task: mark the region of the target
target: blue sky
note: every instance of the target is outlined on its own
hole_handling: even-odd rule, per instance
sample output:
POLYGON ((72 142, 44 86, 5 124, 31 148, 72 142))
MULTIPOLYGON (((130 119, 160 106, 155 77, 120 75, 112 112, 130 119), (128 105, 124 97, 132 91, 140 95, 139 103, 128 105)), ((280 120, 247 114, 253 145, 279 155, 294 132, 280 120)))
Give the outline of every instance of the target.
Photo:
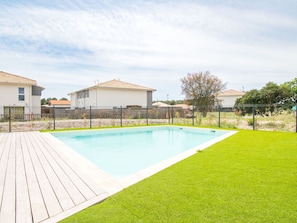
POLYGON ((94 85, 96 81, 103 82, 116 79, 157 89, 153 96, 153 100, 182 99, 180 79, 190 73, 209 71, 227 83, 227 89, 243 90, 259 89, 270 81, 280 84, 294 79, 297 75, 296 59, 297 55, 297 0, 267 0, 249 1, 221 0, 149 1, 131 0, 117 1, 107 0, 103 1, 93 0, 53 0, 49 1, 35 0, 0 0, 1 11, 0 18, 0 70, 37 80, 38 84, 45 87, 42 97, 67 97, 68 93, 94 85))

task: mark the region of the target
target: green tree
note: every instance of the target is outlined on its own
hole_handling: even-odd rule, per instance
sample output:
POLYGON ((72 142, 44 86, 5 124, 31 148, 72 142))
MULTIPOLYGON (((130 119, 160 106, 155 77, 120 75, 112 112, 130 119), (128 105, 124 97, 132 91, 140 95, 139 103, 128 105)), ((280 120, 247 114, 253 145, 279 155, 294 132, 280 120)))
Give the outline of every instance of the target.
MULTIPOLYGON (((41 105, 45 105, 50 103, 48 102, 51 100, 56 100, 58 99, 54 97, 52 98, 51 99, 50 97, 46 99, 44 98, 41 99, 41 105)), ((66 100, 67 100, 67 99, 66 98, 66 100)))
POLYGON ((272 82, 268 82, 264 87, 259 90, 255 89, 249 91, 241 98, 236 100, 235 106, 243 112, 243 116, 246 113, 252 113, 252 106, 255 106, 257 113, 262 115, 270 113, 271 116, 275 112, 275 108, 278 108, 278 111, 282 111, 284 109, 288 108, 288 99, 290 102, 292 97, 290 84, 286 84, 278 85, 272 82))
POLYGON ((292 108, 295 104, 296 106, 297 100, 297 78, 293 79, 292 81, 286 82, 282 85, 284 89, 285 87, 289 93, 288 92, 288 96, 284 102, 288 108, 292 108))
POLYGON ((41 101, 41 105, 46 105, 47 104, 47 100, 44 98, 42 98, 41 101))
POLYGON ((272 105, 282 104, 281 103, 286 96, 285 96, 283 91, 281 91, 281 88, 277 84, 272 82, 269 82, 260 90, 261 94, 260 93, 261 97, 262 104, 267 105, 267 106, 263 107, 265 108, 263 112, 264 113, 270 112, 272 115, 275 110, 275 106, 272 105))
POLYGON ((208 111, 209 111, 214 107, 216 100, 216 95, 220 92, 224 90, 226 86, 226 83, 223 83, 217 76, 211 75, 209 71, 204 72, 200 72, 191 74, 189 73, 184 77, 180 79, 182 84, 181 86, 183 95, 184 93, 187 100, 192 101, 193 105, 197 106, 204 117, 206 116, 208 111))
POLYGON ((246 113, 251 114, 253 109, 252 106, 256 104, 262 104, 261 93, 260 91, 256 89, 252 89, 244 94, 241 98, 237 99, 235 103, 235 108, 236 106, 237 110, 241 110, 242 111, 242 115, 245 115, 246 113))

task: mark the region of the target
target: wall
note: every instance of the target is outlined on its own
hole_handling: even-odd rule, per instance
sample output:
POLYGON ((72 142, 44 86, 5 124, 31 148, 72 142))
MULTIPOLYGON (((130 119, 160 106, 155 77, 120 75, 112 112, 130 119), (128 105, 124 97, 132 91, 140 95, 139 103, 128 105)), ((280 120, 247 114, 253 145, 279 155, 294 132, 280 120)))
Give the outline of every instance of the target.
POLYGON ((121 107, 126 108, 127 105, 138 105, 144 107, 148 106, 147 105, 147 92, 145 91, 125 89, 106 89, 98 88, 96 94, 96 89, 92 90, 92 95, 93 97, 90 104, 93 106, 105 107, 109 108, 116 107, 121 107), (97 102, 96 100, 97 97, 97 102))
POLYGON ((1 85, 0 90, 0 105, 3 109, 4 106, 11 106, 22 107, 26 107, 26 104, 30 106, 31 106, 30 96, 31 92, 31 86, 17 85, 1 85), (18 98, 18 88, 20 87, 24 87, 25 93, 25 101, 19 101, 18 98))
POLYGON ((241 98, 243 96, 218 96, 217 99, 220 100, 221 103, 220 104, 221 106, 226 107, 233 107, 237 98, 241 98))
POLYGON ((0 90, 0 107, 3 109, 0 109, 0 114, 3 114, 4 109, 2 107, 7 106, 24 107, 24 110, 25 114, 31 114, 29 113, 40 114, 41 112, 41 104, 40 99, 41 101, 41 96, 32 96, 32 88, 31 86, 21 85, 1 85, 0 90), (19 93, 18 90, 19 87, 23 87, 25 92, 25 100, 23 101, 19 101, 18 98, 19 93))

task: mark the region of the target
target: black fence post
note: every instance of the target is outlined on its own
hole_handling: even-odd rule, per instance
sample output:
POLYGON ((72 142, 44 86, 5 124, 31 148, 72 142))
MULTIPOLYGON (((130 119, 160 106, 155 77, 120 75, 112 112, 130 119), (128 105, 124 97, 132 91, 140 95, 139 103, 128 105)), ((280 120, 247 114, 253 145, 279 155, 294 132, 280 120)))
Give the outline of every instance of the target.
POLYGON ((56 129, 55 124, 55 117, 56 119, 55 114, 55 105, 53 105, 53 129, 55 130, 56 129))
POLYGON ((220 106, 219 104, 218 109, 218 127, 221 127, 220 122, 220 109, 221 111, 220 106))
POLYGON ((172 120, 171 124, 173 124, 174 112, 174 108, 172 107, 171 106, 172 110, 171 108, 172 112, 172 118, 171 116, 172 120))
POLYGON ((255 105, 252 106, 253 120, 253 130, 255 130, 255 105))
POLYGON ((120 124, 122 128, 122 105, 120 108, 120 124))
POLYGON ((92 110, 90 105, 90 113, 89 111, 90 119, 90 130, 92 127, 92 110))
POLYGON ((146 123, 148 126, 148 105, 146 108, 146 123))
POLYGON ((170 124, 170 107, 168 105, 168 124, 170 124))
POLYGON ((194 110, 194 104, 192 107, 192 124, 194 127, 194 113, 195 115, 194 110))
POLYGON ((9 118, 8 116, 9 122, 9 132, 11 132, 11 106, 9 106, 9 118))
POLYGON ((296 99, 295 111, 296 121, 295 125, 296 123, 296 134, 297 132, 297 101, 296 99))

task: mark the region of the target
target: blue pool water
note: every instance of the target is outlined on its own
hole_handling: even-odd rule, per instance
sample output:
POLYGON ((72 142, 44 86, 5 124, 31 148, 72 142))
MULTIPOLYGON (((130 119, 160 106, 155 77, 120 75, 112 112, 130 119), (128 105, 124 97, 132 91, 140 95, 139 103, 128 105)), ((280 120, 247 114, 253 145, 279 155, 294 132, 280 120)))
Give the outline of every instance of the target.
POLYGON ((57 138, 103 170, 114 177, 119 179, 137 172, 183 152, 196 147, 201 144, 227 133, 227 131, 192 128, 182 127, 136 127, 134 128, 112 129, 100 130, 80 131, 51 133, 57 138))

